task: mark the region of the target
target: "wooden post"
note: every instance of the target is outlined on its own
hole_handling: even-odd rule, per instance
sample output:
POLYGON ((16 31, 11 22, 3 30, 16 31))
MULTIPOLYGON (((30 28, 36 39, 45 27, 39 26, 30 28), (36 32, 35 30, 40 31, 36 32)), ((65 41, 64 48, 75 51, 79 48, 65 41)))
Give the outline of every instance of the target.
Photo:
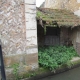
POLYGON ((0 80, 6 80, 5 72, 3 59, 2 50, 1 43, 1 39, 0 42, 0 65, 1 75, 2 79, 0 80))

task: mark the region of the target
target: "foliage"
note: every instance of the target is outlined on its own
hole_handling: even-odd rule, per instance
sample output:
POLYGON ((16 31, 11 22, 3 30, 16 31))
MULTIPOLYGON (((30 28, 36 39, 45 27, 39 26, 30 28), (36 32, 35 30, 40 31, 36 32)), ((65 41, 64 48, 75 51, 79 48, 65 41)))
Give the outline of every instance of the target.
POLYGON ((37 11, 37 16, 39 19, 41 15, 44 15, 39 11, 37 11))
POLYGON ((33 77, 37 75, 36 72, 29 72, 24 74, 23 74, 20 79, 29 78, 33 77))
POLYGON ((78 56, 76 52, 73 47, 59 46, 54 46, 56 47, 50 46, 48 47, 39 47, 39 65, 42 67, 47 68, 51 70, 54 70, 60 66, 63 65, 67 64, 67 61, 69 64, 69 62, 74 56, 78 56))
POLYGON ((18 75, 19 64, 15 63, 17 64, 14 64, 12 65, 14 77, 15 77, 15 80, 19 80, 19 73, 18 75))
POLYGON ((20 76, 18 77, 20 77, 19 80, 20 80, 33 77, 39 75, 40 75, 47 72, 48 70, 41 67, 37 69, 32 71, 27 72, 20 76))

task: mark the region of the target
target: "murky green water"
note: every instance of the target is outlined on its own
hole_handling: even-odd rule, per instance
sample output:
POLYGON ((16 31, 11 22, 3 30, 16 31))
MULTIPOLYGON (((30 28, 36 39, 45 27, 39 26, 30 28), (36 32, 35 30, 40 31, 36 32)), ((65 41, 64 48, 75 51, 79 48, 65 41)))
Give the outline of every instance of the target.
POLYGON ((39 80, 80 80, 80 67, 73 69, 62 73, 58 74, 48 77, 41 79, 39 80))

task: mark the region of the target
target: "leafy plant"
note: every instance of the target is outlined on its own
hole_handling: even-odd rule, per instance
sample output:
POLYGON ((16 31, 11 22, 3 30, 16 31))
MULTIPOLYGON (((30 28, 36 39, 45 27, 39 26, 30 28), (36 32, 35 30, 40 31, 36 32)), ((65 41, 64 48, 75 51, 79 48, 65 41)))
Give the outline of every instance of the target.
POLYGON ((14 77, 15 77, 15 80, 19 80, 19 73, 18 75, 19 64, 15 63, 17 64, 14 64, 12 65, 14 77))
POLYGON ((67 64, 67 62, 69 62, 74 56, 78 56, 76 52, 73 47, 59 46, 54 46, 56 47, 50 46, 48 47, 39 47, 39 65, 42 67, 47 68, 51 70, 55 70, 57 68, 62 65, 67 64))

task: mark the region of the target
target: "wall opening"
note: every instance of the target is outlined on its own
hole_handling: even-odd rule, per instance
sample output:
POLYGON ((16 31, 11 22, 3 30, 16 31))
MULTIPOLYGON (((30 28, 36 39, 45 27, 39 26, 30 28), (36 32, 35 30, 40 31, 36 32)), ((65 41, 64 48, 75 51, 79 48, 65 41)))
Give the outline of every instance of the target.
POLYGON ((56 27, 46 27, 46 35, 55 36, 59 36, 60 32, 60 28, 56 27))
POLYGON ((45 40, 45 45, 50 45, 55 46, 60 44, 60 28, 58 27, 48 27, 50 26, 46 27, 46 31, 45 40))
POLYGON ((44 28, 39 24, 37 24, 37 34, 38 42, 38 46, 44 46, 44 28))

